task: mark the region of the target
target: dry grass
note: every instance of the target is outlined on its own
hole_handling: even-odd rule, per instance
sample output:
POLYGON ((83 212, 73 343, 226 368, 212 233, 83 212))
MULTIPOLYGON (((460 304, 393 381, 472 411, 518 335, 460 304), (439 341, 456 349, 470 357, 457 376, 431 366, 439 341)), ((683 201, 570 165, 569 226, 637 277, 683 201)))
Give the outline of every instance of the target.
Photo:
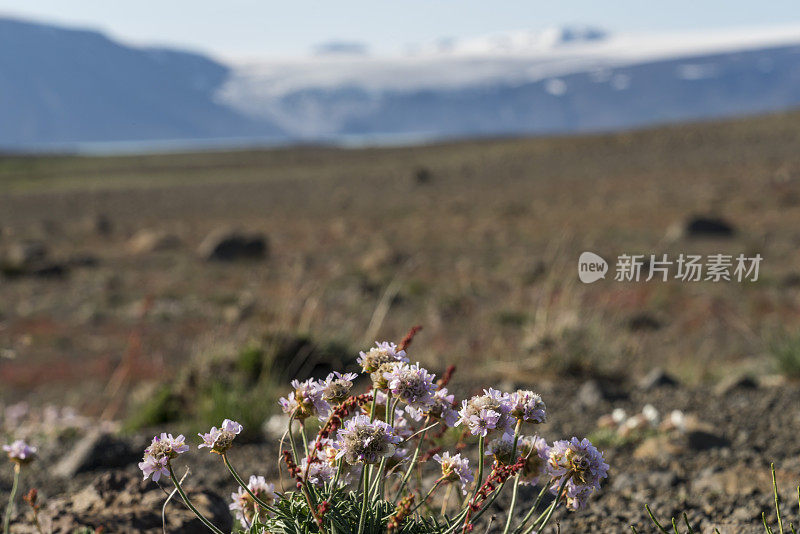
POLYGON ((545 373, 636 375, 655 365, 671 365, 690 381, 712 379, 731 369, 754 369, 763 363, 766 351, 762 333, 767 326, 797 327, 798 287, 783 283, 800 266, 800 114, 791 114, 717 124, 684 126, 615 135, 558 139, 502 140, 445 144, 427 147, 348 150, 318 148, 106 158, 0 158, 0 249, 21 238, 44 239, 56 258, 86 251, 99 257, 98 267, 76 269, 62 282, 26 278, 0 281, 0 345, 16 353, 16 362, 0 362, 0 374, 7 383, 29 391, 31 384, 15 382, 9 367, 57 360, 82 366, 102 358, 120 358, 143 298, 154 298, 143 336, 143 352, 154 361, 176 366, 211 343, 242 342, 266 330, 303 331, 356 346, 371 338, 398 338, 413 324, 425 324, 425 339, 413 356, 433 366, 446 359, 485 379, 537 380, 545 373), (586 249, 612 259, 621 253, 759 252, 765 258, 757 284, 617 283, 610 279, 586 287, 576 280, 577 256, 586 249), (264 263, 208 264, 198 259, 193 250, 206 234, 220 225, 261 230, 270 237, 272 256, 264 263), (687 241, 670 230, 694 213, 714 213, 731 220, 740 230, 734 239, 718 242, 687 241), (128 237, 141 228, 159 228, 179 235, 185 246, 169 252, 133 256, 124 248, 128 237), (255 302, 254 313, 241 322, 225 322, 225 309, 247 298, 255 302), (101 212, 115 224, 110 237, 93 234, 86 221, 101 212), (654 316, 661 327, 655 330, 630 330, 629 320, 642 312, 654 316), (418 185, 413 177, 420 166, 431 170, 432 182, 418 185))

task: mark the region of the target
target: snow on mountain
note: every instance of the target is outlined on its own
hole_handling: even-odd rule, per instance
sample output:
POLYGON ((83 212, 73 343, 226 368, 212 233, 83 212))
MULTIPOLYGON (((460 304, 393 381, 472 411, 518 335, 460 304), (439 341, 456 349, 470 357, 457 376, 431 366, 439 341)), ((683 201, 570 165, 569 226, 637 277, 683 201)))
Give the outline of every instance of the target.
POLYGON ((364 43, 330 40, 306 58, 219 62, 197 54, 164 49, 135 48, 119 44, 98 33, 0 18, 0 147, 25 150, 96 142, 191 143, 220 142, 229 146, 239 143, 315 141, 379 141, 614 130, 682 120, 693 120, 782 110, 800 106, 800 26, 741 31, 690 32, 666 34, 612 34, 590 26, 512 32, 428 43, 391 55, 374 55, 364 43))
POLYGON ((291 60, 273 60, 233 64, 231 76, 217 94, 218 100, 245 114, 272 120, 297 137, 309 138, 385 134, 449 136, 580 131, 621 128, 674 120, 697 119, 800 106, 800 26, 754 30, 612 35, 594 27, 570 27, 539 31, 519 31, 460 40, 450 39, 410 48, 406 53, 386 56, 320 56, 291 60), (639 108, 630 101, 648 102, 651 108, 639 108))

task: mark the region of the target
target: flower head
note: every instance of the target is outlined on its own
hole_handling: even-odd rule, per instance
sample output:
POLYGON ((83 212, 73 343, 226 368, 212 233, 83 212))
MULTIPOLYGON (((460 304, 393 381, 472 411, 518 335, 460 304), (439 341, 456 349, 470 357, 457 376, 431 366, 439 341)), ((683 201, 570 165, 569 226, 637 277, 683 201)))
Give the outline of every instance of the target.
POLYGON ((510 411, 510 415, 520 421, 538 424, 546 421, 546 405, 540 396, 532 391, 526 390, 518 390, 509 396, 510 411))
POLYGON ((445 451, 442 455, 436 454, 432 458, 441 465, 443 479, 450 481, 460 480, 462 492, 465 494, 467 493, 467 487, 473 482, 474 477, 469 467, 469 460, 466 458, 462 458, 460 453, 451 456, 449 452, 445 451))
POLYGON ((545 439, 537 436, 521 436, 518 441, 518 452, 526 460, 522 470, 521 484, 535 485, 547 478, 547 464, 550 448, 545 439))
POLYGON ((574 436, 571 440, 564 440, 556 441, 550 449, 548 461, 548 473, 555 479, 551 490, 556 491, 566 479, 566 487, 567 507, 573 509, 582 508, 591 494, 600 487, 601 480, 607 477, 609 466, 604 460, 602 453, 587 439, 580 440, 574 436))
POLYGON ((402 363, 395 366, 391 371, 384 373, 384 377, 387 381, 388 388, 392 394, 413 408, 422 409, 428 408, 433 405, 436 386, 434 382, 435 376, 417 364, 410 364, 402 363))
POLYGON ((345 423, 344 427, 339 430, 335 444, 338 451, 336 458, 343 458, 350 464, 361 462, 368 464, 375 464, 383 457, 389 458, 395 454, 398 445, 403 439, 396 435, 393 428, 384 422, 378 420, 371 422, 367 416, 359 414, 345 423))
POLYGON ((493 456, 496 462, 501 465, 509 465, 513 464, 515 460, 514 455, 514 436, 508 433, 504 433, 502 436, 494 439, 489 442, 485 453, 488 456, 493 456))
POLYGON ((323 392, 322 396, 323 400, 331 403, 338 404, 345 400, 348 396, 353 386, 353 382, 358 376, 354 373, 348 373, 342 374, 335 371, 329 374, 323 384, 323 392))
POLYGON ((172 434, 163 433, 159 436, 155 436, 150 445, 145 449, 144 454, 143 461, 138 464, 144 475, 144 480, 151 476, 153 481, 157 482, 161 476, 169 476, 169 462, 180 454, 188 451, 189 447, 185 442, 185 438, 182 434, 174 438, 172 434))
POLYGON ((10 461, 19 465, 27 464, 34 460, 37 452, 37 448, 29 445, 23 440, 17 440, 8 445, 3 445, 3 449, 7 454, 10 461))
MULTIPOLYGON (((257 513, 261 515, 260 507, 244 488, 239 487, 237 491, 231 494, 232 502, 229 506, 230 510, 234 511, 237 518, 243 527, 249 529, 257 513)), ((273 483, 267 483, 263 476, 251 476, 247 485, 248 489, 260 500, 266 504, 272 505, 276 498, 273 483)))
POLYGON ((473 435, 485 436, 495 430, 506 432, 511 428, 512 419, 509 414, 511 409, 509 396, 490 388, 485 390, 483 395, 474 396, 468 401, 463 401, 461 410, 459 412, 460 418, 455 425, 466 424, 473 435))
POLYGON ((290 383, 295 390, 284 398, 280 398, 279 401, 284 413, 293 414, 296 419, 303 420, 311 416, 316 415, 321 418, 327 418, 331 409, 330 405, 324 398, 325 385, 313 379, 309 379, 302 382, 294 380, 290 383))
POLYGON ((454 395, 448 393, 447 388, 440 388, 433 394, 433 404, 425 409, 418 409, 410 406, 406 406, 406 411, 414 420, 419 421, 424 417, 428 416, 435 420, 438 420, 448 427, 454 427, 457 423, 459 417, 458 413, 454 408, 455 399, 454 395))
POLYGON ((229 450, 232 445, 235 438, 243 429, 242 425, 229 419, 225 419, 219 429, 213 426, 208 433, 198 434, 204 442, 198 448, 209 447, 212 453, 223 454, 229 450))
POLYGON ((366 352, 361 352, 357 361, 361 365, 364 372, 371 373, 375 372, 382 364, 394 362, 402 362, 407 363, 408 359, 404 350, 398 350, 396 344, 391 342, 376 342, 376 347, 371 348, 366 352))

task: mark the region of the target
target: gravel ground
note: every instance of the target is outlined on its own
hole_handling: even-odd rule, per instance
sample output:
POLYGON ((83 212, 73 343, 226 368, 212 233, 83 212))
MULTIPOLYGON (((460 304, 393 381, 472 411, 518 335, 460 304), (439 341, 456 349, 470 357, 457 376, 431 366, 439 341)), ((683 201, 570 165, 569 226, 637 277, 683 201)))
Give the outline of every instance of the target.
MULTIPOLYGON (((596 429, 598 418, 618 407, 635 414, 646 404, 651 404, 663 415, 679 409, 696 422, 695 431, 657 435, 601 447, 612 470, 601 492, 592 499, 588 508, 578 512, 559 512, 550 532, 601 533, 629 532, 631 523, 642 533, 656 531, 646 519, 644 505, 649 503, 657 515, 665 520, 684 511, 698 532, 710 532, 715 525, 723 533, 764 532, 759 522, 762 511, 774 520, 769 464, 776 463, 781 496, 788 505, 788 518, 796 517, 796 488, 800 466, 800 444, 796 438, 800 414, 800 385, 786 382, 760 386, 747 382, 714 388, 691 388, 680 385, 644 388, 633 385, 617 385, 593 381, 589 383, 574 382, 544 383, 538 388, 548 404, 549 421, 539 429, 548 440, 587 435, 596 429)), ((76 443, 47 444, 42 451, 42 460, 27 470, 22 488, 38 487, 45 499, 43 516, 56 515, 56 532, 68 532, 77 523, 106 527, 106 532, 156 532, 160 530, 160 509, 164 496, 153 483, 141 482, 135 463, 137 453, 147 442, 147 435, 124 438, 114 458, 123 467, 82 472, 68 479, 58 478, 53 467, 76 443)), ((176 463, 176 470, 182 474, 186 464, 192 465, 188 486, 222 526, 229 522, 225 500, 234 487, 217 456, 192 452, 176 463)), ((230 456, 242 473, 260 473, 277 481, 277 459, 274 443, 239 444, 230 456)), ((177 504, 170 504, 169 525, 172 532, 203 531, 177 504)), ((494 504, 492 512, 502 517, 511 492, 507 492, 494 504)), ((10 486, 9 469, 0 474, 0 489, 4 494, 10 486)), ((534 489, 521 491, 522 507, 536 495, 534 489)), ((11 530, 21 532, 32 531, 23 520, 11 530)), ((488 531, 500 531, 499 519, 488 531)))

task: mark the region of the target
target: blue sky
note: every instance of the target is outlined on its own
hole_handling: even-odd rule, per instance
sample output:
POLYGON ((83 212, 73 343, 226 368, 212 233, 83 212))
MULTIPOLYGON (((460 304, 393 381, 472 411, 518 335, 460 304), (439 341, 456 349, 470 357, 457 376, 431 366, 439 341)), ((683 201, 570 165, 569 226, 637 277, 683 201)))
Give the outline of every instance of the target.
POLYGON ((800 2, 793 0, 746 1, 742 0, 574 0, 570 1, 506 0, 495 2, 484 0, 347 0, 336 2, 329 0, 275 2, 263 0, 4 0, 0 4, 0 14, 101 29, 120 39, 134 43, 177 45, 222 56, 270 56, 303 55, 316 44, 332 40, 361 41, 377 52, 401 51, 409 44, 432 41, 444 37, 463 37, 513 29, 534 29, 566 24, 593 24, 612 31, 631 30, 645 31, 751 27, 800 23, 800 2))

